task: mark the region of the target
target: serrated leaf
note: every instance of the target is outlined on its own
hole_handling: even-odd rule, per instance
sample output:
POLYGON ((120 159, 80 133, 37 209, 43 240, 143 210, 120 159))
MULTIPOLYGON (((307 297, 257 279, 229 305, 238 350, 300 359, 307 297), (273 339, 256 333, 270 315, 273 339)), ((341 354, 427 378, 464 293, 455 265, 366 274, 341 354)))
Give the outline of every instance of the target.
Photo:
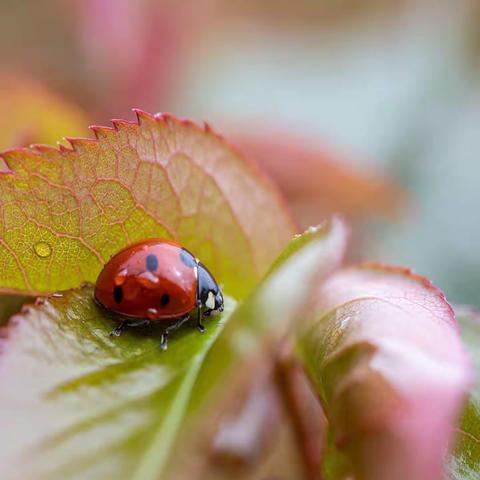
POLYGON ((163 115, 152 116, 138 111, 138 124, 115 120, 113 128, 93 127, 97 140, 71 139, 72 149, 37 146, 35 150, 22 149, 10 150, 1 154, 13 174, 0 174, 0 261, 2 267, 0 290, 30 293, 43 293, 75 287, 84 281, 95 281, 100 269, 110 256, 129 243, 151 237, 174 238, 191 250, 210 268, 227 291, 240 298, 248 292, 285 245, 294 232, 294 227, 273 187, 207 126, 202 129, 191 123, 163 115))
POLYGON ((30 306, 12 319, 4 329, 0 347, 0 426, 0 477, 4 480, 32 480, 125 478, 137 480, 156 480, 164 477, 166 463, 173 448, 177 459, 180 447, 174 448, 180 429, 233 364, 229 360, 243 358, 238 349, 239 335, 243 333, 243 342, 254 334, 256 342, 250 346, 250 352, 259 344, 259 340, 272 331, 279 335, 285 332, 295 313, 294 306, 301 302, 312 277, 318 274, 322 276, 337 266, 343 255, 345 244, 344 227, 339 220, 307 233, 307 241, 296 239, 290 252, 263 283, 260 289, 234 316, 229 315, 235 304, 229 298, 224 316, 206 320, 207 334, 201 335, 193 329, 182 329, 170 338, 167 353, 159 350, 159 335, 154 331, 126 331, 119 339, 108 336, 114 325, 93 302, 91 287, 66 292, 63 298, 52 297, 43 305, 30 306), (277 298, 269 314, 264 311, 273 295, 277 298), (304 278, 292 288, 288 281, 304 278))
POLYGON ((450 463, 450 478, 453 480, 474 480, 478 479, 480 472, 480 315, 478 311, 464 307, 459 307, 454 310, 456 310, 457 318, 460 325, 462 338, 474 363, 476 375, 476 381, 463 414, 458 431, 458 444, 456 447, 450 463))
POLYGON ((302 340, 304 357, 329 421, 333 442, 326 454, 326 473, 329 480, 347 478, 402 480, 440 480, 443 476, 444 453, 452 438, 453 429, 470 384, 470 366, 459 336, 453 312, 442 293, 427 280, 404 269, 373 264, 344 269, 331 276, 319 290, 316 320, 302 340))
POLYGON ((151 331, 127 331, 118 338, 108 336, 114 325, 94 304, 91 287, 68 292, 61 298, 50 298, 44 305, 31 306, 27 311, 12 318, 1 341, 0 374, 2 385, 0 397, 0 445, 0 475, 3 480, 22 479, 128 478, 132 479, 157 478, 171 450, 177 430, 191 398, 191 393, 206 354, 222 329, 223 323, 235 303, 228 299, 224 316, 207 322, 207 331, 203 336, 193 329, 185 329, 172 336, 167 353, 159 349, 159 334, 151 331))

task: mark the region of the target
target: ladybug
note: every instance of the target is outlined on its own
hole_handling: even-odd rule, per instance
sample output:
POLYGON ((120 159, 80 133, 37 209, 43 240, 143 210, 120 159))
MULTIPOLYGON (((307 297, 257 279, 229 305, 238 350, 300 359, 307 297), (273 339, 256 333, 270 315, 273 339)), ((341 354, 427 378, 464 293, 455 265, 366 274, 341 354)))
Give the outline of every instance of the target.
POLYGON ((162 335, 161 347, 164 351, 167 347, 167 336, 191 319, 192 313, 196 311, 196 327, 201 333, 205 331, 202 320, 213 313, 223 311, 223 295, 215 279, 205 266, 190 252, 177 243, 169 240, 159 239, 150 239, 129 246, 112 257, 99 274, 95 287, 94 296, 97 303, 108 311, 116 314, 119 324, 110 334, 118 337, 126 326, 133 327, 147 325, 153 322, 165 322, 166 327, 162 335))

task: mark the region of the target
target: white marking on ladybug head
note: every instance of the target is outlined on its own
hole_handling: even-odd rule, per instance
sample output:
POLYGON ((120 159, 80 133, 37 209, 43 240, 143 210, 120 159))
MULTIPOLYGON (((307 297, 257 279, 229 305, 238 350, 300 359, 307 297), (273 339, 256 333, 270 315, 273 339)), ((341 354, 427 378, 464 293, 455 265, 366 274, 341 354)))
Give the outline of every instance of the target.
POLYGON ((205 306, 210 309, 213 310, 215 306, 215 297, 212 291, 209 291, 208 294, 207 298, 205 302, 205 306))

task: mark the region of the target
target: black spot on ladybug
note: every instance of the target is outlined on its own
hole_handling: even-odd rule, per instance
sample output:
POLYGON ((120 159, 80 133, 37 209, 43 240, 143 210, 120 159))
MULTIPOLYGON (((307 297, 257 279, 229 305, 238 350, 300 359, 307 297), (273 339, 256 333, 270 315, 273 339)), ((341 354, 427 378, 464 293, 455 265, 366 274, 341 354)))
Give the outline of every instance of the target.
POLYGON ((157 270, 158 266, 158 260, 156 256, 152 254, 149 254, 146 258, 146 266, 147 270, 151 272, 155 272, 157 270))
POLYGON ((113 294, 115 302, 117 303, 121 303, 123 299, 123 291, 121 286, 115 286, 113 290, 113 294))
POLYGON ((194 268, 196 264, 195 258, 194 258, 192 254, 185 249, 182 248, 180 252, 180 258, 183 263, 188 267, 190 268, 194 268))
POLYGON ((164 307, 169 303, 170 299, 169 295, 167 294, 163 294, 160 301, 162 307, 164 307))

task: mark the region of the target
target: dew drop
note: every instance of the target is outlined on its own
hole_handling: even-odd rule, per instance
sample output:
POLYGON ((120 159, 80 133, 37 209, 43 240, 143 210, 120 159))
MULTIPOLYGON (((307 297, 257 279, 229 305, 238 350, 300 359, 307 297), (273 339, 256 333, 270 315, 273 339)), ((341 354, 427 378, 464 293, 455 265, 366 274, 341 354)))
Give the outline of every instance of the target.
POLYGON ((148 318, 152 320, 156 319, 158 313, 157 309, 153 308, 149 308, 147 312, 148 314, 148 318))
POLYGON ((46 258, 50 256, 52 254, 52 250, 51 246, 47 243, 43 241, 42 241, 35 244, 34 247, 35 252, 38 256, 42 258, 46 258))

